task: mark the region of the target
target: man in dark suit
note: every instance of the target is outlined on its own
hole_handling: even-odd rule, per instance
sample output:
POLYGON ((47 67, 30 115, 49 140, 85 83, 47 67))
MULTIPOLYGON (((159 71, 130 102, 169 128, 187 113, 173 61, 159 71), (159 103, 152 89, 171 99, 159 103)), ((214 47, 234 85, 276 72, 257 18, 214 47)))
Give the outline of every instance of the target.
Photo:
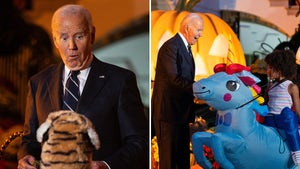
POLYGON ((93 123, 101 141, 101 148, 93 153, 92 169, 97 169, 134 169, 143 169, 148 168, 149 137, 148 124, 143 108, 134 73, 128 70, 100 61, 93 56, 92 51, 92 44, 94 43, 95 31, 90 14, 84 7, 77 5, 65 5, 57 10, 54 14, 52 20, 52 31, 54 43, 61 56, 63 63, 52 66, 32 77, 29 81, 29 88, 26 109, 24 129, 25 134, 22 139, 22 144, 18 155, 19 159, 18 169, 34 169, 33 163, 40 158, 41 145, 36 141, 36 130, 46 119, 49 113, 63 109, 66 102, 62 97, 69 91, 65 90, 69 72, 80 70, 78 77, 79 81, 79 93, 78 104, 74 111, 83 114, 89 118, 93 123))
POLYGON ((158 142, 159 152, 159 169, 190 169, 190 156, 189 145, 190 141, 189 130, 189 122, 193 122, 195 116, 192 109, 193 105, 193 98, 192 85, 194 81, 195 71, 195 67, 193 57, 189 49, 190 45, 196 44, 198 38, 202 35, 203 25, 202 17, 195 13, 191 13, 182 20, 180 27, 180 32, 163 44, 159 51, 157 61, 155 78, 151 106, 152 114, 152 118, 158 142))

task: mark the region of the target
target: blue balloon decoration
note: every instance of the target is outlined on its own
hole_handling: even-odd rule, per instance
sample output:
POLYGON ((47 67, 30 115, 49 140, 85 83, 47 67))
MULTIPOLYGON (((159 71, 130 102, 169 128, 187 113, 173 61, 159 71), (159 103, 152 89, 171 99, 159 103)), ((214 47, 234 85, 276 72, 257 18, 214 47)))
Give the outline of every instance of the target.
POLYGON ((216 124, 215 133, 205 132, 197 132, 192 135, 192 145, 195 158, 198 164, 205 169, 211 169, 212 165, 209 160, 205 158, 203 146, 205 145, 211 148, 214 154, 215 159, 223 169, 291 169, 300 168, 299 166, 295 166, 291 158, 291 153, 286 143, 284 132, 278 129, 262 125, 256 119, 256 113, 265 116, 268 112, 267 105, 260 105, 250 91, 251 85, 256 85, 248 81, 258 83, 260 80, 248 71, 242 70, 235 73, 228 73, 221 71, 214 74, 207 78, 202 79, 194 83, 193 87, 194 95, 199 99, 206 101, 207 104, 218 110, 216 120, 216 124))

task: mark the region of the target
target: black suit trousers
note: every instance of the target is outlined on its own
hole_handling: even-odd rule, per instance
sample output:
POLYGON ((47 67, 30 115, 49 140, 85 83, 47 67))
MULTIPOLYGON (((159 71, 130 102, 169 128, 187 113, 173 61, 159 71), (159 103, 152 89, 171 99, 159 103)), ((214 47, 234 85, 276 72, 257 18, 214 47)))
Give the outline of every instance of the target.
POLYGON ((158 141, 159 153, 159 168, 162 169, 190 169, 190 142, 189 127, 188 123, 178 124, 171 123, 163 121, 155 120, 152 122, 154 123, 155 133, 157 137, 158 141))

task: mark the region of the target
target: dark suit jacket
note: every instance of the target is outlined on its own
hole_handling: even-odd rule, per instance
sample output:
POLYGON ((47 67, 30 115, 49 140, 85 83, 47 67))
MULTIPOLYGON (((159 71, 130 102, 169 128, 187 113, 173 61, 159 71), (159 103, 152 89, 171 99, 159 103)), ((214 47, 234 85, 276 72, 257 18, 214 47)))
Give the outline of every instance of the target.
POLYGON ((191 60, 186 46, 178 33, 176 35, 164 43, 160 49, 158 55, 156 67, 156 72, 153 92, 151 105, 152 115, 153 120, 161 120, 166 122, 177 123, 185 123, 189 121, 193 121, 194 115, 192 111, 193 100, 192 85, 194 81, 195 71, 193 60, 191 60))
MULTIPOLYGON (((98 60, 94 57, 91 67, 90 72, 80 99, 77 112, 85 115, 92 121, 99 136, 101 143, 101 148, 93 153, 93 160, 103 160, 107 162, 112 169, 135 168, 148 168, 148 158, 149 144, 148 125, 137 86, 135 74, 130 71, 98 60)), ((38 159, 40 155, 40 144, 36 142, 36 131, 40 124, 44 122, 50 112, 61 110, 62 106, 63 87, 62 84, 62 73, 65 65, 61 64, 52 66, 32 77, 29 82, 29 90, 27 100, 24 129, 26 134, 23 138, 19 154, 19 158, 27 154, 33 155, 38 159)))

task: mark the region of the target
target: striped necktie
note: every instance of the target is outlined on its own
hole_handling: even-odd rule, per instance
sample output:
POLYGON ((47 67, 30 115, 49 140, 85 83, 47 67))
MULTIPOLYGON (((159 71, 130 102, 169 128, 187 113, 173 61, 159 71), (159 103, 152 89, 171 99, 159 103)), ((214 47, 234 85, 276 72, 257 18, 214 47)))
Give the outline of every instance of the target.
POLYGON ((71 110, 75 112, 77 108, 78 103, 80 95, 79 88, 79 80, 77 77, 77 75, 81 72, 79 71, 72 71, 71 70, 70 75, 66 83, 65 89, 65 93, 63 99, 63 109, 66 110, 71 110))

